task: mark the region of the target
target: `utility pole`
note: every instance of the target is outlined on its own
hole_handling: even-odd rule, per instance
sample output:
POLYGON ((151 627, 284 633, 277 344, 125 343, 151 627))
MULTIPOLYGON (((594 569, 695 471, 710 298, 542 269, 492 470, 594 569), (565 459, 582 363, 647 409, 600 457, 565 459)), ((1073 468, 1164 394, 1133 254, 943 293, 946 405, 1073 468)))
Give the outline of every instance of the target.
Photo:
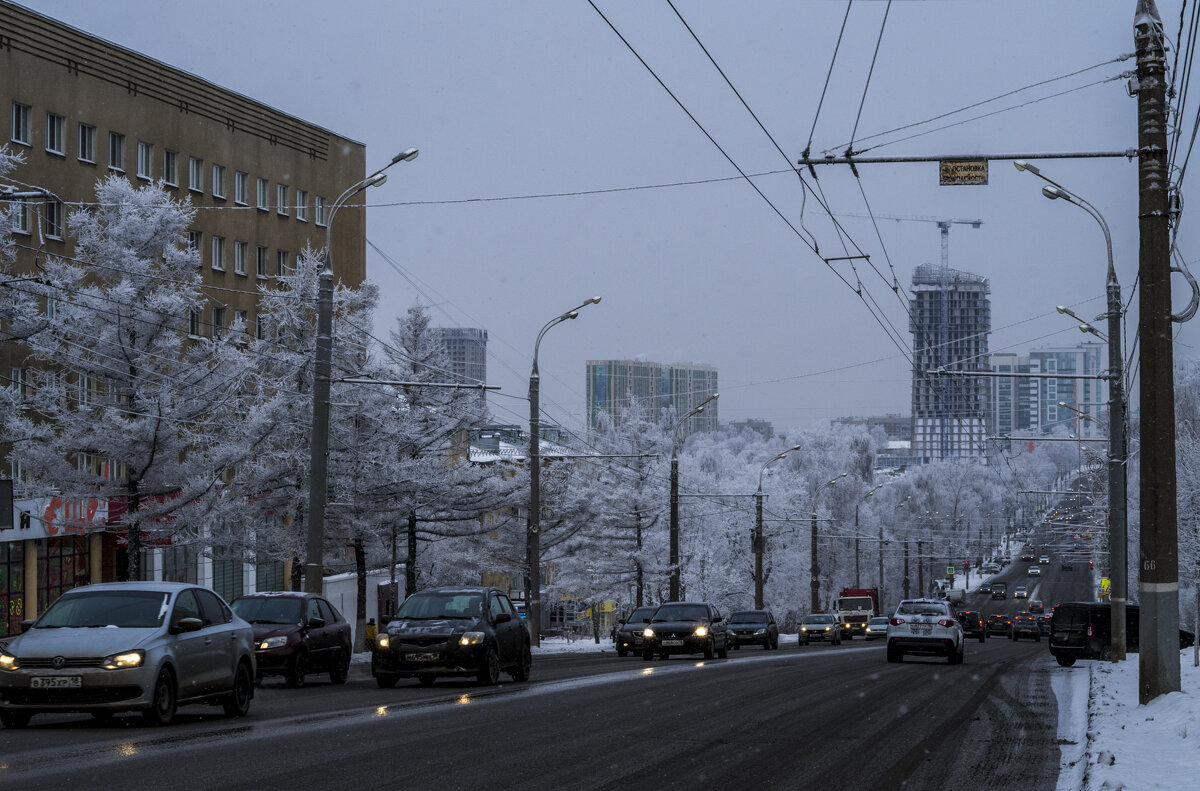
POLYGON ((817 517, 816 504, 814 500, 814 506, 811 516, 811 551, 810 574, 811 606, 810 612, 815 613, 820 610, 819 601, 819 577, 817 517))
POLYGON ((1108 463, 1110 567, 1111 582, 1110 605, 1111 658, 1113 662, 1125 661, 1126 657, 1126 610, 1128 577, 1127 554, 1127 476, 1126 403, 1123 378, 1123 355, 1121 345, 1122 315, 1122 295, 1111 258, 1106 286, 1109 354, 1109 429, 1110 443, 1108 463))
POLYGON ((918 580, 918 592, 920 597, 925 597, 924 571, 925 566, 924 563, 923 542, 919 539, 917 542, 917 558, 918 580))
POLYGON ((910 578, 909 573, 910 541, 906 540, 904 543, 904 556, 903 583, 904 599, 910 599, 910 578))
POLYGON ((1176 499, 1175 436, 1169 231, 1169 183, 1167 131, 1169 125, 1162 23, 1153 0, 1138 0, 1134 22, 1137 68, 1139 195, 1139 338, 1142 345, 1140 398, 1141 402, 1140 549, 1140 627, 1139 700, 1143 705, 1160 696, 1181 689, 1178 643, 1178 545, 1176 499))

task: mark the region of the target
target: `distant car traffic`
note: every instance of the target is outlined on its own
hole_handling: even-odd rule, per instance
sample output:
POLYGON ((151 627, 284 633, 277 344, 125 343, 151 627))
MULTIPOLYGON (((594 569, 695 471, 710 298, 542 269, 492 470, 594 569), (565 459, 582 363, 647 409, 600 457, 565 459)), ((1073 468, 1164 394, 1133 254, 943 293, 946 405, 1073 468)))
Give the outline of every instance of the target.
POLYGON ((667 659, 672 654, 703 654, 706 659, 727 658, 729 642, 726 622, 716 606, 706 602, 672 602, 661 605, 643 631, 642 659, 651 660, 656 653, 659 659, 667 659))
POLYGON ((1038 600, 1031 600, 1028 604, 1028 611, 1031 613, 1040 614, 1044 613, 1044 606, 1042 601, 1038 600))
POLYGON ((416 678, 424 686, 432 685, 440 676, 474 677, 480 685, 496 685, 503 670, 518 682, 528 680, 531 669, 530 635, 525 623, 518 615, 508 595, 495 587, 436 587, 417 592, 404 601, 393 618, 379 634, 372 655, 372 674, 380 688, 392 688, 400 678, 416 678))
POLYGON ((1049 554, 1041 554, 1038 561, 1041 564, 1049 564, 1051 561, 1049 554))
POLYGON ((1001 568, 998 564, 990 562, 984 564, 981 570, 983 574, 996 574, 1000 572, 1001 568))
POLYGON ((976 591, 979 594, 990 594, 992 590, 992 587, 990 583, 985 582, 978 587, 976 591))
POLYGON ((799 645, 803 646, 814 640, 819 640, 832 643, 834 645, 840 645, 842 637, 842 624, 834 615, 817 613, 804 616, 801 622, 799 634, 799 645))
POLYGON ((1020 562, 1033 562, 1037 559, 1033 552, 1029 551, 1023 551, 1019 557, 1020 562))
POLYGON ((1011 637, 1012 629, 1011 618, 1003 614, 993 614, 988 617, 985 630, 988 637, 998 634, 1005 637, 1011 637))
POLYGON ((1037 617, 1039 628, 1042 636, 1048 636, 1050 633, 1052 621, 1052 614, 1042 614, 1037 617))
POLYGON ((619 622, 615 631, 614 642, 618 656, 624 657, 630 653, 640 653, 643 645, 643 630, 646 624, 658 609, 658 605, 637 607, 628 617, 619 622))
POLYGON ((964 636, 962 627, 955 618, 951 607, 945 601, 925 599, 902 600, 889 621, 886 652, 888 662, 902 662, 906 654, 945 656, 949 664, 961 664, 964 659, 964 636))
POLYGON ((1007 599, 1007 584, 1003 582, 993 582, 991 585, 991 597, 993 600, 998 599, 1007 599))
POLYGON ((886 638, 887 628, 889 620, 887 616, 876 616, 869 620, 865 636, 867 640, 882 638, 886 638))
POLYGON ((1013 597, 1015 599, 1028 599, 1028 594, 1027 590, 1025 586, 1017 586, 1014 588, 1013 597))
POLYGON ((1027 576, 1041 576, 1041 570, 1040 566, 1036 565, 1030 565, 1027 570, 1027 576))
POLYGON ((167 582, 119 582, 83 586, 64 593, 21 634, 0 647, 0 722, 7 728, 24 728, 36 713, 85 712, 102 721, 122 711, 138 711, 149 725, 167 725, 174 717, 178 705, 194 703, 221 704, 227 716, 246 716, 254 691, 255 660, 252 628, 213 591, 195 585, 167 582))
POLYGON ((729 616, 727 627, 731 646, 737 650, 743 645, 761 645, 766 650, 778 649, 778 626, 770 610, 736 611, 729 616))
POLYGON ((977 638, 979 642, 984 642, 986 639, 985 627, 982 615, 978 611, 961 610, 956 613, 956 617, 960 624, 963 630, 964 636, 968 638, 973 637, 977 638))
POLYGON ((1040 641, 1041 630, 1036 616, 1026 611, 1020 611, 1012 619, 1011 639, 1015 641, 1019 640, 1021 636, 1031 637, 1036 641, 1040 641))
POLYGON ((1060 561, 1060 570, 1073 570, 1073 562, 1068 559, 1064 559, 1060 561))
POLYGON ((234 611, 253 627, 258 680, 267 675, 283 675, 290 687, 302 687, 309 673, 328 673, 332 684, 346 683, 353 648, 349 623, 325 598, 302 592, 263 592, 244 595, 229 604, 234 611))

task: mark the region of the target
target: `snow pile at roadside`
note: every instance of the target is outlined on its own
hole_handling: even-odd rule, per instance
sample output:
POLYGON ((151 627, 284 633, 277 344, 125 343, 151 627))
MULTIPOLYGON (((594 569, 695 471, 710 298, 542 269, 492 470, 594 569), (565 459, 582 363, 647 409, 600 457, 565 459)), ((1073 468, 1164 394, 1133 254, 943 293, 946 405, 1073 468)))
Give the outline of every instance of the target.
POLYGON ((1192 649, 1180 651, 1182 692, 1161 696, 1144 706, 1138 705, 1138 655, 1130 654, 1128 660, 1117 664, 1097 662, 1091 664, 1087 759, 1085 791, 1102 791, 1154 789, 1179 789, 1197 786, 1196 773, 1200 763, 1200 668, 1193 667, 1192 649))

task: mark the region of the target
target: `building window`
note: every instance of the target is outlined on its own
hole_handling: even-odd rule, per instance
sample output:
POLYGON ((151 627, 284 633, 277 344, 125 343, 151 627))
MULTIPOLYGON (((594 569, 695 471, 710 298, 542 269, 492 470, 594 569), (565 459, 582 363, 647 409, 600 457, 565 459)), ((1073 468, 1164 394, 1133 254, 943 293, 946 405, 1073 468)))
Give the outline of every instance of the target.
POLYGON ((213 307, 212 312, 212 330, 214 339, 220 338, 223 334, 225 319, 225 307, 213 307))
POLYGON ((265 336, 266 323, 264 314, 257 314, 255 322, 255 337, 260 340, 264 340, 265 336))
POLYGON ((195 251, 199 251, 202 243, 202 232, 197 230, 188 230, 188 245, 191 250, 195 251))
POLYGON ((211 269, 218 271, 224 271, 225 267, 225 238, 213 235, 211 241, 211 269))
POLYGON ((257 178, 257 208, 261 210, 268 210, 269 192, 269 184, 267 179, 257 178))
POLYGON ((277 214, 286 216, 288 213, 288 186, 283 184, 277 184, 277 214))
POLYGON ((188 189, 191 191, 203 192, 203 159, 193 157, 189 157, 188 189))
POLYGON ((226 196, 226 166, 214 164, 212 167, 212 193, 214 197, 224 199, 226 196))
POLYGON ((124 135, 116 132, 109 132, 109 156, 108 165, 109 169, 120 172, 124 172, 124 143, 125 139, 124 135))
POLYGON ((307 192, 303 190, 297 190, 296 195, 296 219, 303 222, 307 222, 307 192))
POLYGON ((235 190, 234 199, 237 204, 242 205, 247 205, 247 191, 248 175, 243 172, 235 172, 235 190))
POLYGON ((163 180, 166 184, 174 187, 178 185, 178 179, 177 175, 178 165, 178 153, 167 149, 164 153, 164 165, 163 180))
POLYGON ((259 245, 256 250, 256 276, 260 278, 265 278, 268 274, 268 247, 259 245))
POLYGON ((31 145, 31 107, 14 101, 12 107, 11 141, 25 145, 31 145))
POLYGON ((191 309, 189 312, 189 335, 195 337, 200 337, 201 333, 201 314, 199 309, 191 309))
POLYGON ((57 315, 57 298, 53 296, 47 296, 45 304, 45 315, 48 320, 54 320, 57 315))
POLYGON ((56 200, 47 200, 45 204, 45 234, 49 237, 60 240, 63 238, 63 204, 56 200))
POLYGON ((286 276, 288 273, 288 252, 283 250, 277 250, 277 276, 282 277, 286 276))
POLYGON ((29 204, 27 200, 21 199, 13 202, 10 217, 10 229, 12 233, 31 234, 29 204))
POLYGON ((78 129, 79 136, 78 155, 78 160, 86 162, 95 163, 95 127, 84 123, 80 123, 78 129))
POLYGON ((45 146, 47 152, 64 155, 64 127, 65 119, 61 116, 50 113, 48 113, 46 119, 46 137, 45 146))
POLYGON ((243 275, 247 274, 246 266, 247 250, 248 246, 246 242, 240 241, 235 241, 235 264, 234 268, 236 274, 243 275))
POLYGON ((248 311, 244 310, 235 310, 235 323, 240 324, 243 333, 245 333, 248 328, 248 311))
POLYGON ((325 199, 321 196, 314 196, 314 221, 319 226, 325 226, 327 223, 327 215, 325 203, 325 199))
POLYGON ((151 179, 153 146, 150 142, 138 141, 137 148, 137 177, 145 179, 151 179))

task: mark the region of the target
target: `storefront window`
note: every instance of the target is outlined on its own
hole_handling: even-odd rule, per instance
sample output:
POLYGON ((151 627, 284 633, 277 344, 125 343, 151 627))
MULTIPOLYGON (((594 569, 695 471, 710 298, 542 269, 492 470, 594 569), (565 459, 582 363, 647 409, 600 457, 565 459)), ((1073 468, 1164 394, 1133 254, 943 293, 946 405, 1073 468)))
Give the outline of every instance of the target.
POLYGON ((20 633, 20 623, 24 618, 24 576, 23 545, 20 541, 0 543, 0 616, 0 638, 20 633))
POLYGON ((62 537, 46 539, 45 553, 38 559, 38 589, 37 593, 38 613, 42 612, 66 591, 89 582, 88 573, 89 564, 88 541, 85 536, 62 537))

